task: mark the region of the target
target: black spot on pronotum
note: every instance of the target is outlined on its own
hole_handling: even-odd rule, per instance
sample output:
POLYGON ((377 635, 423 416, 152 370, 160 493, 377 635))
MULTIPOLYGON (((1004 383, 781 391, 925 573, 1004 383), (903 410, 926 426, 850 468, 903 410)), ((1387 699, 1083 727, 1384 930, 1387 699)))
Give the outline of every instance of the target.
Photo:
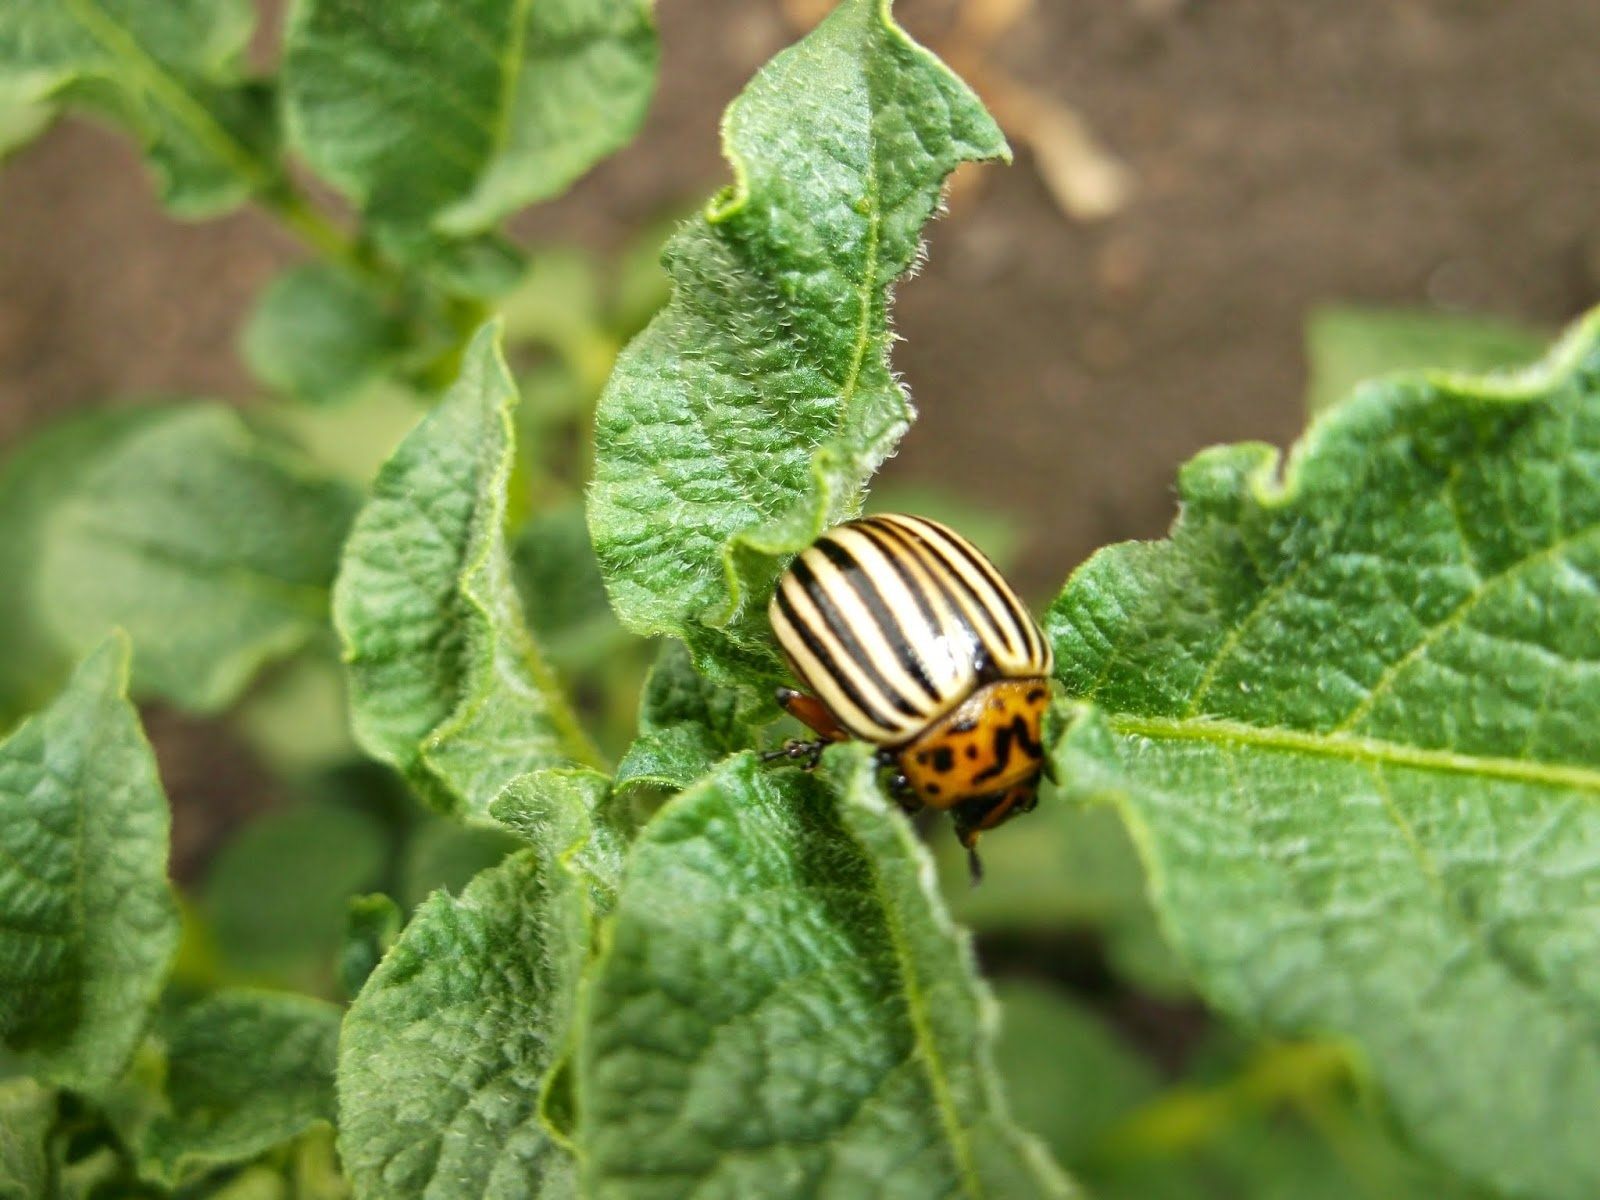
POLYGON ((926 789, 929 794, 936 796, 940 794, 942 790, 938 784, 932 783, 926 784, 926 789))
POLYGON ((970 760, 975 760, 978 756, 978 750, 976 746, 970 744, 966 747, 965 754, 966 758, 970 760))
POLYGON ((948 773, 954 765, 954 757, 951 748, 942 746, 933 751, 932 760, 933 769, 940 773, 948 773))
POLYGON ((926 751, 919 751, 916 756, 916 761, 920 764, 927 764, 929 760, 929 753, 926 751))
POLYGON ((1026 699, 1031 703, 1036 703, 1045 699, 1047 694, 1046 688, 1036 687, 1027 692, 1026 699))
POLYGON ((1014 747, 1019 748, 1028 758, 1037 759, 1042 756, 1042 745, 1032 738, 1026 719, 1020 715, 996 731, 994 741, 994 763, 973 777, 977 783, 1000 775, 1007 767, 1014 747))

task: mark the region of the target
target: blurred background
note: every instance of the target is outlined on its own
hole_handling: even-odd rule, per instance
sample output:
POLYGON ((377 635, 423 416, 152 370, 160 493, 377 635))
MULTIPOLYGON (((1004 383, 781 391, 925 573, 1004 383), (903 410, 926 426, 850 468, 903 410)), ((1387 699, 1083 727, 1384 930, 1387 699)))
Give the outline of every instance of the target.
MULTIPOLYGON (((898 19, 971 81, 1008 132, 1017 162, 959 174, 919 276, 898 292, 896 363, 921 414, 876 494, 960 523, 1041 604, 1095 547, 1160 535, 1172 518, 1176 468, 1209 443, 1257 439, 1284 445, 1354 378, 1403 362, 1518 362, 1600 295, 1600 8, 1590 0, 1347 0, 1337 5, 1246 0, 899 0, 898 19)), ((1070 1112, 1045 1133, 1083 1171, 1136 1145, 1205 1156, 1203 1194, 1312 1195, 1327 1155, 1302 1148, 1313 1130, 1340 1165, 1331 1195, 1351 1195, 1351 1171, 1372 1195, 1446 1194, 1397 1165, 1384 1133, 1346 1103, 1347 1069, 1320 1047, 1251 1047, 1215 1025, 1190 994, 1143 906, 1137 863, 1109 813, 1021 823, 992 840, 989 885, 972 894, 953 869, 950 895, 1006 988, 1014 1103, 1037 1126, 1054 1120, 1048 1079, 1029 1079, 1029 1046, 1048 1046, 1105 1080, 1106 1114, 1070 1112), (1277 1115, 1288 1097, 1296 1124, 1252 1141, 1236 1131, 1277 1115), (1260 1173, 1252 1156, 1282 1152, 1299 1165, 1260 1173), (1061 1016, 1064 995, 1086 1015, 1082 1028, 1061 1016)), ((0 169, 0 457, 74 411, 180 395, 247 403, 264 391, 238 349, 259 291, 304 252, 251 208, 213 221, 179 224, 161 212, 135 148, 122 133, 70 116, 0 169)), ((334 671, 318 661, 274 672, 225 720, 151 707, 147 715, 176 813, 175 867, 212 932, 188 945, 191 969, 326 988, 348 893, 382 886, 410 904, 436 884, 454 885, 504 849, 498 839, 430 823, 382 774, 348 761, 334 671), (300 890, 303 912, 261 915, 254 901, 293 858, 324 887, 300 890), (322 931, 324 960, 305 960, 297 936, 309 923, 322 931)), ((642 135, 558 200, 522 215, 512 228, 533 251, 536 277, 514 300, 529 347, 516 362, 530 405, 556 415, 586 411, 617 347, 665 293, 653 256, 666 229, 725 181, 716 132, 721 111, 759 64, 807 29, 827 6, 808 0, 664 0, 661 87, 642 135)), ((573 579, 550 546, 582 539, 573 480, 557 468, 542 537, 521 544, 524 579, 556 578, 532 615, 598 721, 625 731, 645 650, 618 654, 589 578, 573 579)), ((382 457, 418 410, 392 398, 320 416, 299 431, 358 475, 382 457)), ((258 59, 272 62, 282 7, 264 0, 258 59)), ((1167 1194, 1153 1177, 1123 1179, 1129 1195, 1167 1194)))

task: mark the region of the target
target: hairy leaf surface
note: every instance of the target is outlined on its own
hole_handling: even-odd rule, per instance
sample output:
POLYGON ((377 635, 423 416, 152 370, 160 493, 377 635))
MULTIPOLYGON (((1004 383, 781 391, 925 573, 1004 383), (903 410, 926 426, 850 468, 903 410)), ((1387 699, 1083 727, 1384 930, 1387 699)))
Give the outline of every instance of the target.
POLYGON ((296 650, 326 622, 329 583, 356 503, 350 489, 311 472, 306 462, 252 435, 232 412, 210 406, 168 410, 115 443, 56 508, 48 524, 39 569, 43 617, 69 645, 81 649, 97 644, 114 625, 126 629, 136 645, 134 687, 197 711, 214 711, 233 701, 263 664, 296 650))
POLYGON ((672 300, 620 357, 600 404, 597 422, 597 478, 590 495, 590 526, 614 604, 625 623, 643 633, 674 633, 715 663, 740 650, 770 671, 777 666, 762 629, 739 627, 736 617, 758 622, 781 556, 803 548, 827 524, 859 510, 862 486, 907 428, 911 409, 888 364, 888 290, 913 262, 922 226, 934 211, 944 177, 961 162, 1005 155, 1005 142, 978 100, 955 76, 890 22, 886 0, 845 0, 810 36, 768 63, 726 112, 723 141, 735 182, 671 240, 664 254, 674 285, 672 300))
POLYGON ((1513 1194, 1579 1198, 1600 1189, 1600 1162, 1588 1133, 1600 1112, 1600 738, 1600 318, 1590 317, 1536 371, 1482 382, 1436 373, 1365 388, 1314 425, 1282 470, 1266 446, 1227 447, 1203 454, 1181 474, 1182 513, 1169 542, 1107 549, 1076 573, 1048 617, 1063 684, 1082 704, 1055 752, 1061 775, 1081 792, 1115 797, 1147 862, 1163 922, 1211 1000, 1274 1031, 1340 1034, 1360 1048, 1413 1138, 1454 1166, 1513 1194))
POLYGON ((182 216, 202 216, 224 209, 279 182, 273 159, 275 128, 270 92, 242 80, 239 61, 254 27, 254 7, 246 0, 9 0, 0 10, 0 88, 9 102, 45 106, 64 100, 81 102, 129 127, 143 142, 169 208, 182 216))
POLYGON ((246 1161, 334 1117, 334 1071, 340 1016, 338 1007, 309 997, 234 989, 216 994, 177 1015, 165 1031, 168 1057, 165 1091, 168 1109, 152 1121, 140 1142, 141 1174, 169 1186, 216 1166, 246 1161))
POLYGON ((686 788, 729 754, 755 744, 756 730, 746 693, 718 685, 695 671, 684 646, 676 640, 665 643, 646 681, 639 712, 638 735, 618 766, 617 785, 641 784, 669 790, 686 788))
POLYGON ((629 141, 643 116, 655 83, 657 50, 650 6, 645 0, 485 0, 448 4, 437 0, 308 0, 297 7, 287 35, 286 87, 290 135, 302 153, 380 227, 411 241, 431 231, 457 235, 483 231, 523 205, 558 194, 598 160, 629 141))
POLYGON ((525 624, 511 576, 504 527, 514 455, 512 415, 518 396, 499 349, 497 328, 484 327, 467 350, 461 376, 437 408, 405 440, 381 471, 348 541, 335 590, 334 617, 349 662, 354 730, 363 748, 402 770, 425 798, 445 812, 482 820, 499 789, 525 771, 595 759, 525 624))
POLYGON ((107 1084, 125 1067, 144 1029, 178 939, 178 919, 166 876, 169 818, 152 754, 126 695, 127 642, 118 636, 85 659, 58 700, 0 743, 0 997, 0 1044, 17 1054, 35 1077, 85 1091, 107 1084))
POLYGON ((744 1196, 1023 1197, 1069 1195, 1069 1186, 1006 1116, 989 1058, 994 1019, 991 1001, 974 978, 970 952, 933 895, 931 864, 906 821, 890 813, 877 791, 870 753, 855 745, 829 751, 831 785, 798 771, 764 769, 751 754, 732 759, 670 803, 642 832, 629 859, 609 933, 586 997, 577 1063, 578 1143, 588 1193, 596 1197, 744 1196))
MULTIPOLYGON (((356 999, 345 1024, 340 1059, 341 1153, 359 1194, 365 1198, 564 1197, 574 1195, 573 1162, 541 1122, 539 1109, 547 1075, 564 1049, 578 977, 589 951, 590 880, 565 864, 586 859, 593 830, 585 790, 517 782, 495 806, 514 827, 538 829, 538 843, 479 875, 457 899, 439 891, 426 901, 356 999)), ((565 774, 543 771, 529 780, 565 774)))

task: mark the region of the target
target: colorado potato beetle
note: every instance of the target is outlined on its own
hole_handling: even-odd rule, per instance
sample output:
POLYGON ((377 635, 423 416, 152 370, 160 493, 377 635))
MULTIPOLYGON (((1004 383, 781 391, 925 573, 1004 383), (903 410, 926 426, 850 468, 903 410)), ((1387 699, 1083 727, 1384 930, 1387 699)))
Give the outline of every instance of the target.
POLYGON ((814 695, 780 687, 779 705, 818 735, 814 741, 792 741, 771 755, 814 763, 827 743, 855 738, 878 746, 879 761, 892 772, 891 791, 909 813, 925 806, 951 812, 976 880, 981 870, 975 847, 980 833, 1034 808, 1043 761, 1041 725, 1049 700, 1053 654, 1036 622, 990 561, 964 538, 938 522, 910 515, 883 514, 847 522, 826 532, 792 562, 779 581, 768 610, 773 630, 794 673, 814 695))

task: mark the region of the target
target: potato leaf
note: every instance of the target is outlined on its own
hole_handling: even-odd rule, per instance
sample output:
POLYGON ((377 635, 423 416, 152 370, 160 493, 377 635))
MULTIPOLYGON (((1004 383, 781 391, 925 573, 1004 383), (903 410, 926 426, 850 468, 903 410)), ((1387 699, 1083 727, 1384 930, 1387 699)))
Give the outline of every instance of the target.
POLYGON ((579 1155, 586 1193, 598 1197, 711 1195, 781 1197, 836 1195, 1003 1197, 1063 1196, 1072 1190, 1038 1148, 1009 1122, 990 1063, 993 1004, 974 976, 970 950, 937 903, 929 859, 907 823, 889 810, 876 789, 874 761, 863 746, 830 750, 828 782, 795 770, 765 768, 749 753, 729 760, 663 808, 636 840, 585 1002, 576 1065, 579 1155))
POLYGON ((826 524, 859 510, 863 485, 907 427, 912 412, 888 365, 888 296, 894 281, 910 267, 946 175, 962 162, 1006 155, 1004 139, 977 99, 955 76, 890 22, 886 0, 846 0, 804 41, 770 61, 726 112, 723 141, 736 181, 670 241, 664 253, 674 285, 672 301, 622 353, 601 401, 597 419, 597 478, 590 494, 590 526, 615 608, 639 632, 681 636, 712 666, 744 656, 747 670, 776 670, 761 609, 783 556, 804 547, 826 524))
POLYGON ((665 642, 646 682, 639 710, 638 735, 617 767, 617 785, 644 785, 677 791, 696 781, 727 755, 754 744, 757 736, 747 693, 717 685, 694 670, 685 647, 677 641, 665 642))
POLYGON ((297 6, 287 34, 285 80, 289 135, 306 159, 344 192, 375 225, 402 244, 425 242, 430 232, 459 235, 482 232, 527 203, 557 195, 594 163, 630 140, 642 119, 655 83, 657 49, 650 5, 644 0, 481 0, 449 5, 437 0, 309 0, 297 6))
POLYGON ((214 711, 234 701, 262 665, 296 650, 325 625, 333 569, 357 499, 347 487, 312 472, 305 460, 253 435, 234 414, 219 407, 171 408, 116 442, 82 475, 72 493, 57 505, 46 528, 38 582, 43 618, 67 644, 81 651, 98 643, 114 625, 126 629, 139 651, 134 666, 134 689, 198 711, 214 711))
POLYGON ((345 548, 334 597, 334 620, 345 645, 355 736, 368 753, 401 769, 425 799, 446 813, 483 821, 493 798, 508 781, 532 769, 597 760, 524 623, 512 577, 503 524, 515 452, 512 415, 518 396, 500 352, 497 327, 480 329, 466 353, 462 374, 436 409, 407 437, 381 471, 345 548))
POLYGON ((0 1200, 34 1200, 50 1193, 50 1164, 47 1140, 57 1118, 57 1099, 53 1091, 25 1078, 0 1080, 0 1200))
POLYGON ((240 60, 255 24, 254 6, 247 0, 9 0, 0 10, 0 92, 9 104, 48 109, 59 101, 75 101, 107 114, 142 140, 168 206, 176 215, 194 217, 213 214, 282 182, 275 163, 275 120, 271 92, 242 78, 240 60))
POLYGON ((117 636, 86 658, 58 699, 0 743, 0 997, 0 1040, 35 1077, 84 1091, 104 1086, 122 1072, 143 1032, 178 941, 178 918, 166 874, 169 816, 152 755, 126 694, 127 640, 117 636))
POLYGON ((334 1070, 340 1013, 336 1006, 307 997, 239 989, 218 993, 176 1015, 165 1030, 168 1057, 165 1093, 168 1109, 151 1121, 138 1145, 143 1177, 170 1186, 218 1166, 244 1162, 334 1117, 334 1070))
POLYGON ((1334 1034, 1358 1046, 1412 1139, 1457 1169, 1512 1194, 1579 1198, 1600 1190, 1600 1160, 1586 1131, 1600 1121, 1600 867, 1600 448, 1600 314, 1579 325, 1538 370, 1488 380, 1426 373, 1367 387, 1316 422, 1282 469, 1266 446, 1222 447, 1199 456, 1180 475, 1182 514, 1166 543, 1106 549, 1076 573, 1048 616, 1063 685, 1079 702, 1054 754, 1062 777, 1081 795, 1114 797, 1147 864, 1164 926, 1210 1000, 1274 1032, 1334 1034))
POLYGON ((341 1155, 359 1195, 365 1198, 567 1197, 573 1194, 573 1160, 542 1123, 539 1110, 548 1075, 565 1049, 578 977, 590 950, 590 880, 567 863, 583 859, 593 828, 585 789, 534 785, 526 795, 520 782, 512 785, 495 807, 514 827, 537 827, 539 842, 476 877, 458 899, 439 891, 426 901, 359 994, 346 1021, 340 1055, 341 1155))

